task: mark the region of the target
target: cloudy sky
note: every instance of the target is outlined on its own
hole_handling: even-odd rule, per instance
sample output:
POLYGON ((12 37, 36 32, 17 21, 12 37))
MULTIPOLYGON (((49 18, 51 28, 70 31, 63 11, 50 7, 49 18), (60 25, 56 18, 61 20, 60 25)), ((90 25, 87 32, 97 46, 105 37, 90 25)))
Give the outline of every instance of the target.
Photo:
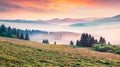
POLYGON ((21 19, 34 20, 43 19, 41 20, 45 19, 60 18, 83 18, 94 17, 98 18, 114 16, 120 14, 120 7, 119 9, 120 4, 120 0, 0 0, 0 19, 21 19))

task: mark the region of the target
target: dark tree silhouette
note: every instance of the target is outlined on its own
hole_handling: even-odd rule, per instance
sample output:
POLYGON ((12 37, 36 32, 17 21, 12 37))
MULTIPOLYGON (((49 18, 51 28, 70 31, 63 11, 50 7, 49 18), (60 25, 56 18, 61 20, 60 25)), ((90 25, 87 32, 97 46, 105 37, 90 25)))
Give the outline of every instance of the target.
POLYGON ((56 45, 56 42, 53 43, 56 45))
POLYGON ((28 33, 26 33, 25 36, 25 40, 30 40, 29 37, 28 33))
POLYGON ((49 42, 46 38, 45 40, 44 38, 43 43, 48 44, 49 44, 49 42))
POLYGON ((78 39, 76 42, 76 46, 80 46, 80 41, 78 39))
POLYGON ((6 32, 6 28, 4 24, 2 24, 1 27, 0 31, 2 32, 6 32))
POLYGON ((77 40, 76 45, 78 46, 89 47, 93 46, 93 44, 97 43, 97 40, 94 39, 94 37, 87 33, 83 33, 80 40, 81 41, 77 40))
POLYGON ((101 37, 100 36, 99 43, 100 44, 106 44, 106 42, 105 38, 101 37))
POLYGON ((20 38, 20 39, 24 39, 24 37, 23 33, 21 33, 20 38))
POLYGON ((0 28, 0 34, 1 36, 5 36, 6 34, 6 28, 4 24, 2 24, 0 28))
POLYGON ((88 37, 88 34, 83 33, 80 40, 80 45, 82 46, 86 46, 88 43, 88 39, 87 41, 88 37))
POLYGON ((98 42, 96 38, 94 41, 95 44, 98 44, 98 42))
POLYGON ((20 35, 18 29, 16 32, 16 38, 20 39, 20 35))
POLYGON ((70 41, 70 45, 73 46, 74 45, 73 41, 70 41))
POLYGON ((10 26, 9 26, 6 33, 6 37, 12 38, 13 36, 11 35, 14 35, 10 26))
POLYGON ((94 37, 90 37, 92 38, 90 39, 88 44, 87 47, 91 47, 94 43, 95 39, 94 41, 94 37))
POLYGON ((15 28, 11 29, 13 30, 13 34, 17 34, 17 29, 15 28))

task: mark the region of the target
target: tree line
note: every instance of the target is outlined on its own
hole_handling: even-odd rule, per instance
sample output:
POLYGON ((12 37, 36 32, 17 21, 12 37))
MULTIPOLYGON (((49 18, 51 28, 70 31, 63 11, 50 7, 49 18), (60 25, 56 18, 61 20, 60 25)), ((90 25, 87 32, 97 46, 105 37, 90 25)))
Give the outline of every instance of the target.
MULTIPOLYGON (((95 44, 106 44, 106 41, 104 37, 103 39, 102 35, 99 39, 100 40, 95 39, 91 34, 86 33, 82 33, 80 40, 77 40, 76 42, 76 46, 88 47, 92 47, 94 43, 95 44)), ((42 43, 49 44, 49 40, 47 39, 43 39, 42 43)), ((74 46, 75 45, 73 41, 70 41, 69 45, 72 46, 74 46)), ((53 43, 56 44, 56 42, 53 43)), ((107 43, 110 44, 110 42, 107 43)))
POLYGON ((23 33, 19 31, 21 30, 14 28, 9 27, 11 26, 7 27, 6 27, 3 23, 0 27, 0 36, 3 37, 15 38, 25 40, 30 40, 28 33, 23 33))
MULTIPOLYGON (((92 47, 94 43, 95 44, 106 44, 106 41, 104 37, 103 39, 102 35, 99 40, 95 39, 91 34, 86 33, 82 33, 80 40, 77 40, 76 42, 76 46, 88 47, 92 47)), ((74 45, 73 41, 70 41, 70 45, 74 45)), ((109 41, 109 43, 110 43, 110 42, 109 41)))

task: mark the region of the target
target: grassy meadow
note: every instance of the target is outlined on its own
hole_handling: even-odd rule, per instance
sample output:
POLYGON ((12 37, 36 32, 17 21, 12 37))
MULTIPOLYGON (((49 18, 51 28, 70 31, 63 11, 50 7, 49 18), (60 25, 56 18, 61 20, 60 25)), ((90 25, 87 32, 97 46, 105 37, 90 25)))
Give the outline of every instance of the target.
POLYGON ((6 38, 0 37, 0 67, 111 67, 119 67, 120 65, 120 55, 111 53, 101 52, 94 51, 87 48, 72 48, 68 46, 58 45, 50 45, 42 44, 35 42, 28 41, 15 39, 6 38))

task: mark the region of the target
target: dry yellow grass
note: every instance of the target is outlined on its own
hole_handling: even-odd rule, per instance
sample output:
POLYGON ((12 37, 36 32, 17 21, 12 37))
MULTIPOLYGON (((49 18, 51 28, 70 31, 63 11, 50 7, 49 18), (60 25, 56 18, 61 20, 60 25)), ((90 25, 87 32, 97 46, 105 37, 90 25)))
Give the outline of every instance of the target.
POLYGON ((29 46, 35 48, 46 50, 51 51, 56 51, 62 53, 69 54, 73 54, 77 56, 94 56, 98 58, 105 58, 109 59, 116 60, 120 61, 120 55, 114 54, 113 53, 99 52, 87 49, 88 48, 72 48, 67 46, 61 45, 54 45, 50 44, 48 45, 36 42, 22 40, 9 38, 0 37, 0 40, 3 41, 8 41, 14 43, 18 45, 22 45, 29 46))

